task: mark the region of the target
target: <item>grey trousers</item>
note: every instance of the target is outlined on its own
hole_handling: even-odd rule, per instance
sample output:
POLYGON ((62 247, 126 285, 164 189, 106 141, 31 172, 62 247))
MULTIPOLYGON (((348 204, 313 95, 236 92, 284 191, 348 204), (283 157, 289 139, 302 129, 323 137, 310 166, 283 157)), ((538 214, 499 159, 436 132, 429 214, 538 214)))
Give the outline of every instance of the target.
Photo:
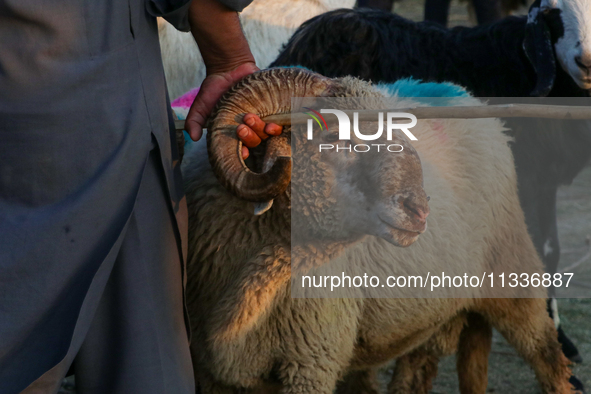
MULTIPOLYGON (((136 202, 119 250, 105 286, 89 329, 73 361, 78 394, 195 394, 195 389, 183 308, 182 271, 180 240, 170 203, 158 148, 153 148, 145 168, 136 202)), ((56 392, 68 366, 63 365, 46 374, 22 392, 28 394, 56 392)))

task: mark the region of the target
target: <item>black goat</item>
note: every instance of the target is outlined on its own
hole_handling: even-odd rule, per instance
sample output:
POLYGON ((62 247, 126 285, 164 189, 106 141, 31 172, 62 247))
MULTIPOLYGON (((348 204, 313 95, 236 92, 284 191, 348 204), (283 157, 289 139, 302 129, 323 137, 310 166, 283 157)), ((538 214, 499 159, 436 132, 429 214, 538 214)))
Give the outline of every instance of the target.
MULTIPOLYGON (((340 9, 314 17, 300 26, 271 66, 302 65, 330 77, 350 75, 377 82, 391 82, 408 77, 436 82, 453 82, 463 86, 477 97, 527 97, 532 96, 587 97, 589 92, 580 88, 564 70, 556 65, 552 44, 548 39, 549 33, 540 25, 527 24, 527 17, 508 17, 491 25, 472 27, 458 27, 447 29, 430 22, 414 22, 394 14, 366 9, 340 9), (530 53, 534 61, 527 59, 530 53)), ((545 17, 547 29, 562 31, 559 12, 551 12, 545 17)))
MULTIPOLYGON (((310 19, 298 29, 271 66, 303 66, 330 77, 350 75, 377 82, 391 82, 408 77, 434 82, 451 82, 464 86, 476 97, 589 97, 591 85, 591 37, 577 37, 583 29, 566 29, 563 20, 583 25, 591 23, 591 10, 581 10, 583 1, 572 0, 569 9, 552 8, 545 0, 537 0, 532 6, 528 17, 509 17, 490 25, 447 29, 430 22, 413 22, 396 15, 373 10, 337 10, 310 19)), ((556 219, 556 194, 559 184, 569 184, 591 158, 591 128, 588 121, 572 121, 572 128, 563 133, 557 122, 545 121, 537 123, 535 132, 525 132, 522 121, 512 120, 507 122, 514 140, 512 146, 518 178, 521 202, 532 239, 549 272, 556 272, 560 253, 556 219)), ((559 336, 565 355, 575 361, 581 361, 577 349, 558 326, 559 336)))

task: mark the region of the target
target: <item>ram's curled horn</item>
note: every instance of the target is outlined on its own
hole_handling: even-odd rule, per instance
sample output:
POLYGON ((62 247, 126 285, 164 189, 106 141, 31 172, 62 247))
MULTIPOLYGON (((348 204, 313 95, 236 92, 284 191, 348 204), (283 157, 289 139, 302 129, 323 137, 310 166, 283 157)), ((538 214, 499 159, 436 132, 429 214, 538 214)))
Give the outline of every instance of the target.
POLYGON ((253 172, 246 165, 241 156, 242 145, 236 134, 237 127, 246 113, 254 113, 262 117, 275 114, 289 113, 291 109, 291 97, 318 97, 328 95, 332 83, 330 79, 307 70, 295 68, 275 68, 250 74, 234 86, 223 96, 215 109, 208 129, 207 140, 209 160, 217 177, 224 187, 241 199, 256 202, 266 202, 272 200, 286 190, 290 182, 291 174, 291 147, 287 138, 280 138, 274 144, 269 144, 265 156, 273 163, 265 163, 262 173, 253 172))

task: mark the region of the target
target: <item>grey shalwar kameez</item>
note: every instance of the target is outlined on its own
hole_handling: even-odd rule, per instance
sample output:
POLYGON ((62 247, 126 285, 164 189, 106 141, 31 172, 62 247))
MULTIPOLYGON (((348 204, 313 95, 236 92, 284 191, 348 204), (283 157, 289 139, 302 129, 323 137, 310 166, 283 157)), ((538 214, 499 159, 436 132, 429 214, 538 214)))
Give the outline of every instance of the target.
MULTIPOLYGON (((0 0, 0 393, 54 393, 71 365, 75 366, 79 393, 132 394, 195 393, 183 307, 184 256, 186 252, 186 211, 159 48, 155 16, 163 16, 181 29, 188 29, 187 13, 190 0, 0 0)), ((221 1, 238 11, 249 1, 221 1)))

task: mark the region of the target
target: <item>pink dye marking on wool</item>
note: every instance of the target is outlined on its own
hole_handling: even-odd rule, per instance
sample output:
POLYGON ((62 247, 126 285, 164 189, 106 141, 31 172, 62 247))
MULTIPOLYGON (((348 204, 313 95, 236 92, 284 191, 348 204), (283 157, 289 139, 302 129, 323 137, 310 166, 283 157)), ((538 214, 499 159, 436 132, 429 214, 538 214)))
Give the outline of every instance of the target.
POLYGON ((180 108, 189 109, 198 93, 200 88, 199 87, 193 89, 172 101, 171 106, 174 108, 180 108))
POLYGON ((447 132, 446 134, 444 124, 441 120, 436 120, 431 123, 431 126, 434 131, 438 132, 438 139, 442 142, 443 142, 447 141, 448 137, 447 132))

